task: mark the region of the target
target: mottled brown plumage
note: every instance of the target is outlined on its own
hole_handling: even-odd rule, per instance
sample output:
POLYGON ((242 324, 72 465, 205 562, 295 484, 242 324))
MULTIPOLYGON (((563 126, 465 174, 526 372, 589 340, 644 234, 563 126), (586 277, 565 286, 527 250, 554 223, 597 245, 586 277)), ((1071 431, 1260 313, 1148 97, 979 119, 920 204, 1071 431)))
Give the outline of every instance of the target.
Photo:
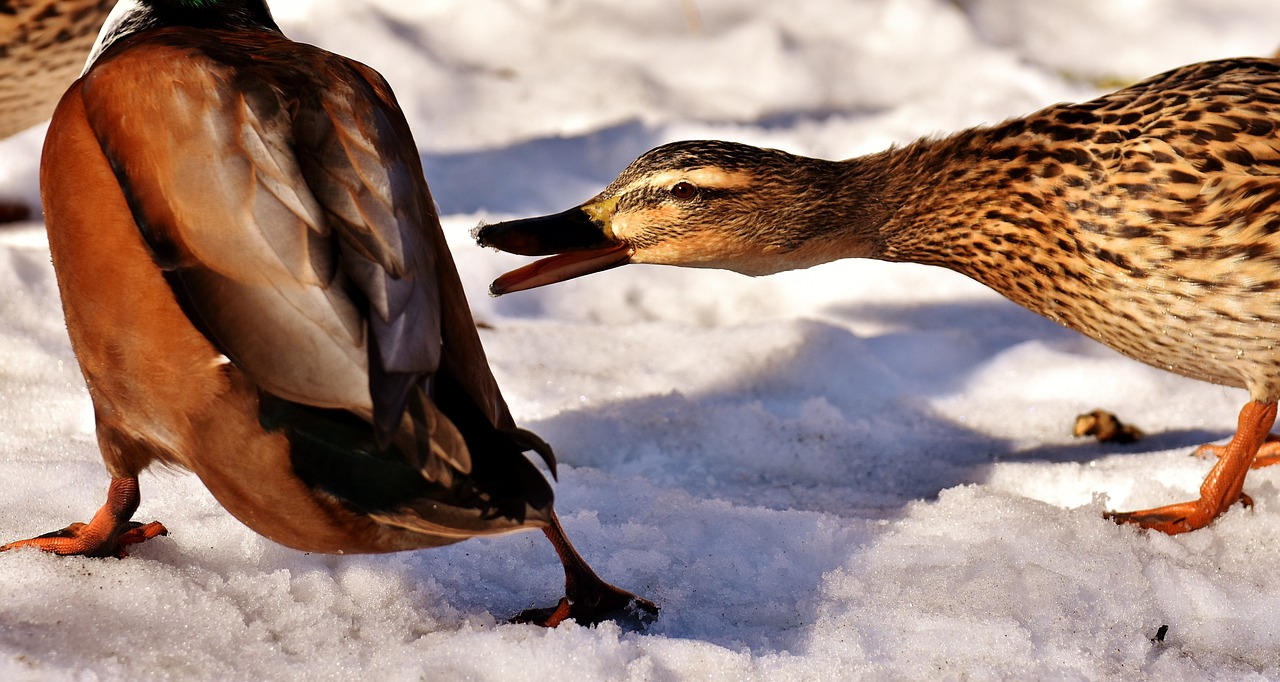
POLYGON ((645 153, 594 200, 556 216, 482 227, 479 242, 528 255, 566 252, 505 275, 494 284, 495 294, 537 286, 628 262, 727 268, 755 276, 850 257, 931 264, 956 270, 990 286, 1012 300, 1146 363, 1186 376, 1248 390, 1253 401, 1242 413, 1239 432, 1196 502, 1118 517, 1173 533, 1202 526, 1238 498, 1245 473, 1261 445, 1266 462, 1272 445, 1260 443, 1273 422, 1280 385, 1280 62, 1266 59, 1235 59, 1189 65, 1086 103, 1055 105, 1028 116, 845 161, 825 161, 725 142, 701 141, 672 143, 645 153))
MULTIPOLYGON (((0 0, 0 140, 48 119, 65 88, 78 76, 98 32, 116 0, 0 0)), ((20 202, 0 201, 0 223, 28 219, 32 209, 20 202)))
POLYGON ((100 28, 116 0, 4 0, 0 5, 0 139, 48 119, 65 88, 79 75, 100 28))

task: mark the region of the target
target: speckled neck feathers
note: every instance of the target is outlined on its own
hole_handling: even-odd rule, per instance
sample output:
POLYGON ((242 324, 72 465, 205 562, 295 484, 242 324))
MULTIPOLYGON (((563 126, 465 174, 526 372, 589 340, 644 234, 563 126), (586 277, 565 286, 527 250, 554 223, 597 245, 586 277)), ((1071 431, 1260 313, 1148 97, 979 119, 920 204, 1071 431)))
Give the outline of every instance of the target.
POLYGON ((6 137, 48 118, 62 93, 81 71, 85 57, 113 4, 112 0, 8 0, 0 4, 4 9, 0 28, 3 38, 0 42, 0 137, 6 137))
POLYGON ((854 173, 861 165, 888 180, 879 196, 895 210, 881 227, 873 257, 938 265, 969 275, 1019 303, 1145 361, 1190 376, 1229 385, 1249 386, 1256 396, 1275 398, 1280 392, 1275 345, 1280 339, 1280 311, 1270 293, 1280 287, 1280 214, 1275 203, 1280 196, 1280 63, 1272 60, 1229 60, 1188 66, 1086 103, 1056 106, 991 128, 972 129, 941 140, 924 140, 885 154, 847 162, 854 173), (1204 361, 1221 355, 1223 363, 1204 361))

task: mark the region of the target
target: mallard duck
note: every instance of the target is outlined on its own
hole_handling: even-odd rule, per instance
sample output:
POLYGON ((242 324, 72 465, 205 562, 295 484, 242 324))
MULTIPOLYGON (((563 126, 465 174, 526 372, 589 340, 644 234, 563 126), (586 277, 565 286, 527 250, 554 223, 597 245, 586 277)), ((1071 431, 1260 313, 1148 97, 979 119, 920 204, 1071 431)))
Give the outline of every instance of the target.
POLYGON ((1220 456, 1194 501, 1110 516, 1116 520, 1174 534, 1203 527, 1238 500, 1248 468, 1280 459, 1280 445, 1268 439, 1280 391, 1280 307, 1274 300, 1280 281, 1280 60, 1232 59, 1184 66, 1088 102, 1051 106, 1029 116, 844 161, 821 160, 729 142, 688 140, 657 147, 638 158, 598 196, 561 214, 479 227, 478 242, 523 255, 561 254, 505 274, 491 286, 495 295, 539 286, 632 262, 722 268, 757 276, 853 257, 938 265, 965 274, 1024 306, 1153 366, 1193 378, 1248 390, 1251 399, 1240 412, 1237 432, 1226 447, 1207 447, 1220 456))
MULTIPOLYGON (((80 72, 97 34, 116 0, 9 0, 0 5, 0 138, 5 138, 49 118, 60 96, 80 72)), ((27 219, 31 209, 18 202, 0 201, 0 222, 27 219)))
POLYGON ((138 474, 154 461, 194 471, 222 506, 251 529, 285 546, 318 553, 386 552, 440 546, 472 537, 536 528, 544 531, 565 564, 567 596, 555 608, 525 613, 523 618, 552 626, 570 617, 587 624, 631 610, 642 618, 656 614, 656 606, 603 582, 570 545, 554 511, 552 489, 524 452, 535 451, 554 472, 553 452, 539 437, 517 428, 493 378, 436 215, 408 125, 385 79, 363 64, 284 37, 261 0, 121 0, 94 48, 90 68, 65 94, 52 117, 42 158, 41 183, 50 246, 71 341, 92 397, 100 450, 112 479, 105 504, 91 521, 2 548, 34 547, 59 554, 123 556, 129 546, 166 533, 163 524, 131 521, 139 503, 138 474))

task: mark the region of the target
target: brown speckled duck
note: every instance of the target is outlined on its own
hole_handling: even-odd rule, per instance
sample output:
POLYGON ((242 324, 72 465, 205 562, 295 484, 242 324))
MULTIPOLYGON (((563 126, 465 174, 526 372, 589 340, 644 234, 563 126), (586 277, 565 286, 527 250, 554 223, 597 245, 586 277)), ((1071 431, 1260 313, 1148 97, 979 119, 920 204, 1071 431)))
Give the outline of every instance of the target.
MULTIPOLYGON (((0 0, 0 140, 48 119, 65 88, 79 75, 100 28, 114 5, 116 0, 0 0)), ((5 201, 0 203, 0 222, 26 219, 30 214, 30 208, 20 203, 5 201)))
POLYGON ((80 73, 100 28, 115 4, 115 0, 6 0, 0 3, 0 138, 6 137, 48 119, 65 89, 80 73))
POLYGON ((1028 308, 1151 365, 1197 379, 1247 389, 1251 399, 1240 412, 1237 433, 1225 447, 1205 446, 1220 456, 1194 501, 1110 517, 1173 534, 1203 527, 1240 499, 1247 470, 1280 460, 1280 445, 1268 436, 1280 397, 1280 103, 1280 60, 1232 59, 1185 66, 1092 101, 1052 106, 1026 117, 845 161, 820 160, 728 142, 698 141, 670 143, 642 155, 599 195, 584 204, 557 215, 483 226, 477 232, 479 243, 526 255, 558 254, 502 276, 491 288, 497 294, 538 286, 633 262, 721 268, 759 276, 854 257, 937 265, 963 273, 1028 308))
POLYGON ((112 479, 105 503, 90 522, 6 545, 1 550, 32 547, 59 554, 123 557, 127 547, 165 533, 164 525, 132 521, 140 500, 138 474, 154 462, 194 471, 224 508, 252 529, 290 548, 329 553, 386 552, 440 546, 477 536, 537 528, 545 533, 564 563, 567 597, 551 609, 528 612, 521 618, 551 626, 571 617, 584 624, 623 615, 651 618, 657 607, 601 580, 571 546, 553 509, 552 489, 525 453, 536 452, 555 470, 550 448, 536 436, 516 427, 489 368, 430 196, 410 129, 385 79, 363 64, 284 37, 262 0, 122 0, 104 30, 89 70, 68 89, 52 117, 42 158, 41 184, 49 241, 70 337, 93 402, 100 451, 112 479))

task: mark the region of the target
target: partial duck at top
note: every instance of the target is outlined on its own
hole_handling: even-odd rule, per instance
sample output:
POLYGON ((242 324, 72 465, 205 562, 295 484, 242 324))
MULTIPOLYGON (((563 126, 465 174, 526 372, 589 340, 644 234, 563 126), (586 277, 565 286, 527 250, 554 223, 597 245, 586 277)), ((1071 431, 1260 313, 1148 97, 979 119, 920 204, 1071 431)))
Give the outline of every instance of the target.
POLYGON ((62 94, 84 69, 86 57, 116 0, 6 0, 0 7, 0 138, 4 138, 48 119, 62 94))
MULTIPOLYGON (((48 119, 62 94, 81 72, 96 37, 116 0, 3 0, 0 4, 0 140, 48 119)), ((31 215, 30 207, 15 201, 0 201, 0 223, 25 219, 31 215)))
POLYGON ((652 617, 657 607, 601 580, 571 546, 553 509, 553 490, 525 452, 539 455, 554 473, 554 456, 545 441, 516 426, 490 370, 429 193, 412 135, 387 81, 366 65, 284 37, 262 0, 121 0, 101 33, 90 67, 68 90, 52 116, 42 158, 41 185, 49 241, 70 337, 94 407, 99 448, 112 479, 105 503, 90 522, 0 548, 32 547, 59 554, 123 556, 128 547, 167 532, 162 524, 131 521, 140 501, 138 474, 154 462, 192 470, 228 511, 252 529, 281 544, 316 553, 388 552, 445 545, 476 536, 539 528, 550 539, 566 570, 566 598, 551 609, 526 613, 525 618, 550 626, 572 617, 583 624, 620 616, 652 617))
POLYGON ((1055 105, 1021 118, 844 161, 828 161, 718 140, 669 143, 643 154, 594 199, 557 215, 480 226, 478 242, 522 255, 555 255, 501 276, 491 287, 496 295, 548 284, 632 262, 720 268, 758 276, 852 257, 940 265, 982 282, 1015 302, 1148 364, 1196 379, 1247 389, 1251 399, 1240 412, 1238 428, 1228 446, 1205 446, 1220 456, 1195 501, 1109 516, 1171 534, 1201 528, 1243 497, 1242 488, 1248 469, 1280 460, 1280 444, 1269 438, 1280 388, 1280 60, 1232 59, 1188 65, 1085 103, 1055 105))

